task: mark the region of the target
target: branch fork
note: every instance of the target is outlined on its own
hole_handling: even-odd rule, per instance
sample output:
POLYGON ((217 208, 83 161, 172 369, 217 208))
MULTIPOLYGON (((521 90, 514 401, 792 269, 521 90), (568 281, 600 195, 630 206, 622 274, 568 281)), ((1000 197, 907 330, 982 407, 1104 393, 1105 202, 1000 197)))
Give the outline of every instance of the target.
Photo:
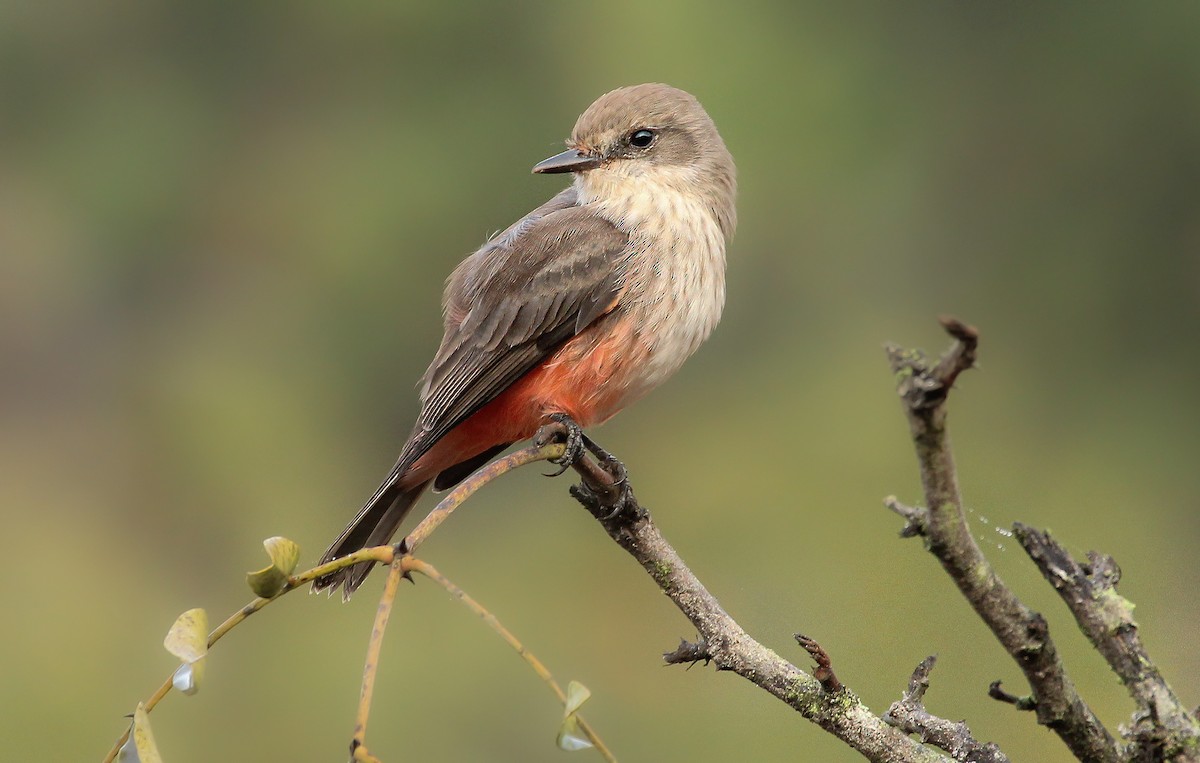
POLYGON ((1117 742, 1079 695, 1052 641, 1046 620, 1019 600, 990 565, 969 531, 957 480, 957 475, 946 429, 946 399, 959 375, 975 365, 979 332, 961 321, 943 316, 941 325, 956 342, 935 365, 921 353, 889 345, 887 350, 919 463, 926 507, 911 507, 890 496, 884 504, 906 520, 901 536, 921 536, 973 608, 1025 674, 1032 695, 1022 698, 1001 689, 999 680, 990 685, 988 695, 1023 710, 1035 710, 1038 722, 1056 732, 1077 759, 1091 763, 1116 763, 1171 760, 1200 761, 1200 726, 1159 674, 1142 647, 1132 617, 1132 605, 1114 592, 1121 573, 1112 558, 1093 553, 1086 564, 1078 563, 1047 534, 1018 523, 1013 530, 1019 542, 1072 611, 1079 626, 1125 684, 1138 706, 1127 746, 1117 742))
POLYGON ((973 763, 1008 763, 1008 759, 994 743, 981 743, 973 737, 964 721, 953 722, 930 714, 923 704, 924 695, 929 686, 929 677, 937 657, 932 655, 923 660, 914 671, 902 699, 892 704, 883 717, 885 721, 908 733, 918 734, 922 740, 945 750, 955 761, 969 761, 973 763))

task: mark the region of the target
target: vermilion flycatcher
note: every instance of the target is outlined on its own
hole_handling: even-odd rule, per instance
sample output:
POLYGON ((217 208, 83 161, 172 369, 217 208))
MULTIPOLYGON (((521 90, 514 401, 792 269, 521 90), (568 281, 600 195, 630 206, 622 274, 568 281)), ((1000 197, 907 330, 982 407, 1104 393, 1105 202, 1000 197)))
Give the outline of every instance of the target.
MULTIPOLYGON (((599 98, 577 119, 567 150, 534 166, 533 173, 573 173, 573 184, 482 246, 454 269, 444 293, 445 336, 421 383, 422 410, 397 462, 380 487, 324 555, 323 563, 365 547, 386 544, 431 481, 436 489, 451 487, 508 445, 529 438, 550 419, 565 422, 578 440, 579 428, 600 424, 671 376, 711 333, 721 315, 725 294, 725 247, 735 228, 735 165, 711 119, 692 95, 658 83, 617 89, 599 98)), ((342 587, 347 599, 371 570, 365 563, 315 581, 315 589, 342 587)))

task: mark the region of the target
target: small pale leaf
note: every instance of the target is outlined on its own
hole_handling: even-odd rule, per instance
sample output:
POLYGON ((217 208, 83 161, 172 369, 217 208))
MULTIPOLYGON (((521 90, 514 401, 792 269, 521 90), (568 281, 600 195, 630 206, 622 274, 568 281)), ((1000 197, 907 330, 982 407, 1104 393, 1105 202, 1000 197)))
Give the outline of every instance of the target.
POLYGON ((565 718, 560 726, 556 740, 556 745, 561 749, 567 751, 575 751, 587 749, 593 746, 579 728, 578 718, 574 713, 565 718))
POLYGON ((157 748, 149 722, 148 716, 143 703, 139 703, 135 712, 129 737, 118 753, 117 763, 163 763, 157 748))
POLYGON ((207 652, 208 624, 207 615, 203 608, 195 608, 182 613, 172 626, 164 640, 164 646, 171 654, 188 663, 197 661, 205 656, 207 652))
POLYGON ((263 544, 272 562, 273 566, 282 572, 284 576, 290 576, 295 570, 298 564, 300 552, 298 544, 286 538, 279 536, 275 536, 265 540, 263 544))
POLYGON ((174 688, 186 695, 193 695, 198 692, 206 671, 207 660, 203 658, 192 663, 184 663, 173 673, 172 682, 174 688))
POLYGON ((561 749, 569 751, 575 751, 589 748, 593 746, 580 728, 577 713, 582 704, 591 696, 590 690, 580 682, 572 680, 568 684, 566 701, 564 707, 564 716, 557 735, 556 744, 561 749))
POLYGON ((258 571, 247 573, 247 583, 256 596, 263 598, 270 599, 282 592, 287 585, 288 577, 282 570, 273 565, 258 571))
POLYGON ((577 681, 573 680, 568 684, 564 715, 570 715, 578 711, 581 705, 590 698, 591 694, 590 690, 583 684, 577 681))

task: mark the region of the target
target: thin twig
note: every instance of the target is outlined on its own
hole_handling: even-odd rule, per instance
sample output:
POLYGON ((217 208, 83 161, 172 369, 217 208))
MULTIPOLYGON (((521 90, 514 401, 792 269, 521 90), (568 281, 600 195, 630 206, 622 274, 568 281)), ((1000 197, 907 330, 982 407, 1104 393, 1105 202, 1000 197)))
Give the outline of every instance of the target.
MULTIPOLYGON (((520 642, 494 615, 428 563, 411 557, 405 557, 402 562, 407 570, 419 573, 436 582, 478 616, 511 647, 534 671, 547 685, 563 705, 567 702, 567 695, 554 678, 549 669, 520 642)), ((576 718, 580 729, 589 741, 605 760, 615 762, 614 755, 582 716, 577 714, 576 718)))
POLYGON ((462 503, 479 489, 498 477, 519 467, 534 462, 552 459, 561 456, 565 447, 557 442, 540 447, 529 446, 497 459, 476 471, 461 483, 448 495, 401 541, 400 546, 403 553, 412 554, 462 503))
POLYGON ((917 734, 924 740, 948 752, 956 760, 974 763, 1008 763, 1008 759, 994 743, 982 743, 975 739, 964 722, 955 722, 930 714, 923 704, 923 697, 929 686, 929 676, 937 658, 931 655, 921 662, 914 671, 902 699, 892 704, 883 717, 885 721, 908 733, 917 734))
POLYGON ((366 729, 369 717, 383 640, 399 586, 400 581, 406 574, 404 558, 398 556, 391 563, 378 606, 368 645, 355 727, 350 747, 352 758, 356 761, 374 761, 365 744, 366 729))
POLYGON ((970 533, 961 499, 954 460, 946 429, 946 398, 958 375, 975 364, 978 332, 954 318, 942 318, 942 324, 956 341, 950 350, 934 365, 921 353, 889 345, 887 350, 918 458, 926 502, 925 510, 900 511, 910 527, 928 539, 927 548, 937 557, 960 591, 1025 673, 1036 699, 1038 722, 1054 730, 1079 759, 1097 763, 1117 763, 1120 757, 1116 742, 1079 695, 1064 668, 1041 615, 1024 605, 1000 578, 985 557, 970 533))
POLYGON ((1002 680, 995 680, 990 684, 987 692, 988 696, 998 701, 1014 705, 1018 710, 1029 711, 1035 710, 1037 706, 1037 701, 1030 695, 1020 696, 1014 695, 1002 689, 1002 680))
POLYGON ((913 537, 925 535, 925 524, 928 517, 928 512, 922 508, 909 506, 901 502, 894 496, 888 496, 884 501, 885 507, 906 519, 906 523, 899 533, 901 537, 913 537))
MULTIPOLYGON (((425 540, 460 505, 477 490, 497 477, 527 463, 559 457, 563 451, 562 444, 551 444, 540 448, 528 447, 496 460, 471 475, 446 496, 402 543, 410 553, 425 540)), ((270 598, 256 598, 229 617, 210 634, 208 641, 209 648, 233 628, 278 598, 319 578, 362 562, 390 564, 395 557, 395 548, 390 545, 363 549, 290 577, 287 584, 279 594, 270 598)), ((172 676, 167 678, 145 702, 145 708, 148 713, 171 691, 173 685, 172 676)), ((127 727, 104 759, 103 763, 113 763, 130 734, 127 727)))
MULTIPOLYGON (((395 556, 392 546, 378 546, 364 549, 290 577, 285 587, 272 598, 257 597, 238 610, 210 632, 206 643, 210 649, 226 634, 249 617, 286 594, 304 586, 317 578, 362 562, 372 562, 391 563, 395 556)), ((173 686, 173 672, 144 703, 147 714, 170 692, 173 686)), ((113 763, 129 736, 130 728, 126 728, 104 759, 102 763, 113 763)))

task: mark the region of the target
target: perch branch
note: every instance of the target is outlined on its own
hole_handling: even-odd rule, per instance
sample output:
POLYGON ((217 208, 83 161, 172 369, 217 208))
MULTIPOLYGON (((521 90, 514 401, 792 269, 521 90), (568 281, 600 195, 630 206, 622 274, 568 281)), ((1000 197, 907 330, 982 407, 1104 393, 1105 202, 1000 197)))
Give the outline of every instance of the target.
POLYGON ((997 574, 972 538, 963 509, 947 430, 945 400, 957 376, 974 365, 978 340, 977 330, 953 318, 941 318, 942 327, 957 341, 936 364, 931 364, 922 353, 888 345, 887 352, 908 421, 919 464, 927 508, 922 511, 900 511, 898 502, 892 507, 907 518, 906 530, 925 536, 930 552, 934 554, 979 616, 1021 668, 1031 685, 1038 721, 1055 731, 1078 759, 1096 763, 1116 763, 1120 758, 1117 743, 1080 697, 1063 666, 1043 617, 1022 603, 997 574))

